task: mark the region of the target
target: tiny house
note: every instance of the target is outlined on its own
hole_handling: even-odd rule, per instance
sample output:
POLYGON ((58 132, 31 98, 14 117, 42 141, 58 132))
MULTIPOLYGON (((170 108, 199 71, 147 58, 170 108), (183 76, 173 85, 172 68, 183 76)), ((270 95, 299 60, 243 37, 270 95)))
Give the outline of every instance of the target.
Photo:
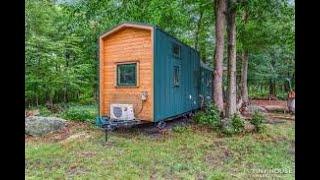
POLYGON ((158 27, 144 24, 124 23, 113 28, 109 31, 101 35, 99 39, 99 116, 104 117, 110 120, 115 119, 121 119, 130 120, 137 119, 142 121, 157 122, 189 112, 200 108, 201 104, 211 98, 212 88, 212 70, 201 62, 198 52, 160 29, 158 27))

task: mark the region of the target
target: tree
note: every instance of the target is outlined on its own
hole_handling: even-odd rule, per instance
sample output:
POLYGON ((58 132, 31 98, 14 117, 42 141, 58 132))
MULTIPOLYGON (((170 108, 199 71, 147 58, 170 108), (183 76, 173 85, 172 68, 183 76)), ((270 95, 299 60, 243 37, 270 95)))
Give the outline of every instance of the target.
POLYGON ((247 50, 242 53, 241 61, 242 59, 241 66, 240 89, 240 103, 247 104, 249 102, 248 87, 247 79, 248 71, 248 63, 249 57, 248 50, 247 50))
POLYGON ((236 22, 237 24, 237 51, 240 55, 236 57, 242 62, 237 64, 241 67, 241 71, 238 72, 240 76, 239 88, 240 92, 238 92, 239 98, 238 106, 241 102, 246 103, 248 94, 261 96, 265 97, 269 95, 285 97, 283 92, 287 85, 287 81, 284 81, 286 77, 291 77, 294 72, 293 64, 294 62, 293 58, 294 32, 294 5, 288 1, 278 0, 265 1, 261 0, 252 1, 249 0, 245 1, 239 1, 238 8, 238 14, 236 22), (283 86, 285 88, 278 88, 283 86))
MULTIPOLYGON (((241 106, 243 102, 243 104, 247 104, 249 102, 248 89, 247 81, 248 67, 248 59, 249 61, 248 49, 244 49, 242 53, 241 60, 241 64, 240 89, 240 96, 239 100, 241 104, 240 106, 241 106)), ((248 21, 248 13, 245 9, 245 11, 243 17, 244 25, 245 27, 248 21)))
POLYGON ((216 43, 214 57, 214 65, 213 84, 213 99, 215 104, 220 112, 224 112, 223 93, 223 64, 224 42, 225 22, 226 4, 226 0, 216 0, 215 3, 216 12, 215 13, 216 18, 215 27, 215 37, 216 43))
POLYGON ((228 0, 227 13, 227 27, 228 47, 228 85, 227 96, 226 117, 231 117, 235 112, 236 114, 236 0, 228 0))

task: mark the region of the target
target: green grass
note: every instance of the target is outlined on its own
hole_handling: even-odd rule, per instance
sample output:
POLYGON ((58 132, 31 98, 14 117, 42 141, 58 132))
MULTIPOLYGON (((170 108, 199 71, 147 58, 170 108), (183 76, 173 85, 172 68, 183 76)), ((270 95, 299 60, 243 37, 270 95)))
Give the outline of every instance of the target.
MULTIPOLYGON (((172 131, 166 134, 159 136, 153 136, 142 133, 137 130, 122 132, 112 132, 107 143, 104 140, 104 134, 101 130, 89 127, 85 130, 77 130, 85 132, 89 137, 78 138, 68 141, 46 141, 42 139, 32 140, 26 141, 25 149, 26 161, 26 179, 153 179, 232 179, 236 178, 251 179, 252 175, 258 175, 250 173, 254 169, 268 170, 277 169, 288 169, 293 171, 294 165, 294 123, 289 122, 284 124, 267 125, 266 130, 260 134, 248 134, 243 136, 221 137, 216 133, 196 126, 188 127, 188 129, 172 131)), ((294 172, 290 174, 279 174, 280 179, 294 179, 294 172)), ((273 173, 267 177, 274 177, 273 173)))

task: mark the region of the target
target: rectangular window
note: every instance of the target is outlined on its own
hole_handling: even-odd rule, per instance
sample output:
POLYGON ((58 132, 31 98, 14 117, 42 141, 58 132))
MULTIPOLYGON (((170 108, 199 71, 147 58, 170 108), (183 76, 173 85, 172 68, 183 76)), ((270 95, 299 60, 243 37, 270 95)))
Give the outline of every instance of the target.
POLYGON ((129 63, 125 64, 117 64, 117 82, 117 86, 137 86, 137 63, 129 63))
POLYGON ((180 82, 180 77, 179 79, 180 73, 179 66, 174 66, 174 72, 173 76, 174 74, 173 78, 174 86, 179 86, 180 82))
POLYGON ((181 50, 181 49, 180 45, 179 45, 175 43, 173 43, 172 46, 172 52, 174 57, 179 58, 180 58, 181 50))

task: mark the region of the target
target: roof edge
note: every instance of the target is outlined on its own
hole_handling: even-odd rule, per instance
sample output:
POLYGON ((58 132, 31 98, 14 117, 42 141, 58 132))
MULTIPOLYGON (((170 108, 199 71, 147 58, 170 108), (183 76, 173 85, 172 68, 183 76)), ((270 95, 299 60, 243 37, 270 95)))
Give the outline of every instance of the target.
POLYGON ((151 30, 155 27, 154 26, 146 24, 135 23, 125 22, 123 23, 122 23, 113 27, 107 31, 103 32, 105 33, 100 34, 100 39, 104 38, 122 29, 122 28, 129 27, 141 29, 146 29, 151 30))
POLYGON ((200 60, 200 63, 201 67, 202 67, 210 71, 213 71, 213 68, 209 67, 207 63, 206 65, 204 62, 200 60))

